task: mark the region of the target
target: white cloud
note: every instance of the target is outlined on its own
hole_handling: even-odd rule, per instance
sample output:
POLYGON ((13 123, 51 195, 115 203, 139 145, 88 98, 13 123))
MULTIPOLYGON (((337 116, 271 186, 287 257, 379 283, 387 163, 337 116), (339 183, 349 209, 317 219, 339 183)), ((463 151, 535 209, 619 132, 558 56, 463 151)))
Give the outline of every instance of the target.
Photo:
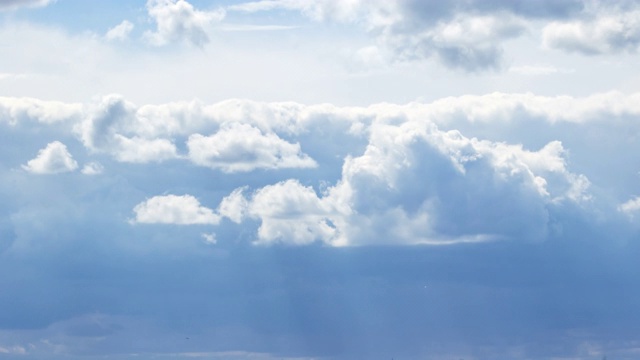
POLYGON ((5 121, 12 125, 27 121, 33 121, 46 124, 51 124, 66 121, 76 121, 80 119, 83 113, 83 105, 76 103, 65 103, 57 101, 45 101, 32 98, 0 97, 0 122, 5 121))
POLYGON ((128 39, 129 35, 135 26, 127 20, 121 21, 121 23, 110 29, 109 29, 105 35, 105 38, 110 41, 123 41, 128 39))
POLYGON ((78 165, 69 152, 64 144, 58 141, 50 142, 44 149, 39 150, 37 157, 27 162, 28 164, 21 166, 26 170, 32 173, 39 174, 51 174, 69 172, 76 170, 78 165))
POLYGON ((345 162, 341 181, 329 191, 334 202, 349 206, 351 214, 344 221, 348 242, 354 244, 390 240, 402 243, 431 243, 459 241, 467 241, 471 238, 497 239, 502 238, 541 239, 546 235, 547 209, 555 197, 564 197, 571 186, 571 178, 567 176, 559 144, 551 144, 537 152, 523 150, 521 146, 468 139, 456 131, 441 131, 433 126, 410 122, 397 126, 375 125, 369 144, 363 155, 349 159, 345 162), (553 193, 547 183, 554 180, 553 193))
POLYGON ((155 223, 162 224, 190 225, 199 224, 207 224, 214 225, 219 223, 219 216, 210 209, 202 206, 196 198, 190 195, 165 195, 163 196, 155 196, 135 206, 133 210, 135 213, 134 223, 144 223, 151 224, 155 223))
POLYGON ((337 231, 329 217, 334 215, 329 202, 320 199, 312 188, 303 186, 296 180, 289 180, 275 184, 267 186, 256 191, 250 199, 245 199, 241 189, 235 191, 228 197, 223 200, 221 206, 221 213, 235 221, 247 217, 260 220, 261 224, 258 230, 257 237, 255 244, 263 245, 275 243, 307 244, 316 241, 331 242, 337 235, 337 231))
POLYGON ((92 151, 109 153, 119 161, 137 163, 158 162, 178 157, 176 147, 171 140, 163 138, 147 138, 136 135, 136 107, 131 103, 127 102, 119 96, 111 95, 103 98, 101 102, 83 122, 77 124, 75 129, 84 145, 92 151))
POLYGON ((248 202, 243 193, 247 189, 243 188, 238 188, 229 195, 224 198, 221 202, 218 208, 218 213, 222 216, 226 217, 236 223, 240 223, 245 216, 248 208, 248 202))
POLYGON ((205 243, 213 245, 215 245, 217 242, 216 234, 214 233, 202 233, 201 235, 205 242, 205 243))
POLYGON ((492 15, 476 16, 463 15, 447 21, 442 21, 432 27, 423 29, 418 32, 411 31, 403 32, 393 32, 379 39, 388 47, 394 48, 396 54, 399 58, 408 60, 428 58, 435 55, 442 63, 451 68, 458 68, 470 71, 498 68, 501 64, 502 51, 499 45, 504 40, 518 36, 523 33, 526 27, 523 21, 513 16, 496 16, 492 15))
POLYGON ((27 350, 25 347, 21 346, 16 346, 6 347, 0 346, 0 354, 6 354, 23 355, 27 354, 27 350))
POLYGON ((504 239, 541 240, 547 237, 549 211, 567 201, 579 205, 590 199, 589 181, 584 175, 571 173, 567 168, 562 143, 555 141, 537 151, 525 150, 522 146, 467 138, 456 131, 441 131, 432 123, 411 120, 395 124, 373 123, 368 147, 361 156, 346 157, 340 180, 321 195, 293 179, 259 189, 248 198, 243 195, 244 190, 236 190, 221 202, 220 213, 236 222, 249 218, 260 220, 256 244, 280 242, 303 244, 319 241, 336 246, 394 243, 399 244, 444 244, 504 239))
POLYGON ((621 53, 619 52, 636 52, 640 43, 640 10, 626 11, 618 13, 613 13, 605 11, 601 14, 597 14, 594 19, 578 20, 563 22, 554 22, 546 26, 543 31, 544 44, 549 47, 571 52, 576 52, 588 55, 621 53))
POLYGON ((100 163, 96 162, 90 162, 86 164, 85 164, 81 171, 82 174, 87 175, 97 175, 101 174, 104 170, 104 168, 100 163))
POLYGON ((635 197, 622 204, 621 203, 618 207, 618 211, 622 212, 628 215, 632 215, 638 211, 640 210, 640 197, 635 197))
POLYGON ((148 32, 145 34, 152 44, 159 46, 178 41, 188 41, 197 46, 202 46, 209 42, 209 37, 207 33, 208 28, 214 23, 218 22, 224 18, 224 11, 220 10, 206 11, 196 10, 191 4, 184 0, 147 0, 147 9, 150 16, 157 23, 157 28, 155 32, 148 32))
POLYGON ((206 137, 199 134, 191 135, 188 140, 189 158, 195 164, 221 170, 229 173, 250 171, 261 168, 271 169, 288 168, 302 168, 317 167, 316 162, 307 155, 301 152, 300 145, 287 142, 273 133, 263 133, 258 129, 247 124, 230 123, 224 126, 214 135, 206 137))
POLYGON ((0 10, 11 9, 22 7, 42 7, 54 2, 56 0, 0 0, 0 10))
POLYGON ((138 137, 128 138, 118 134, 115 136, 114 145, 111 151, 117 160, 123 162, 136 163, 159 162, 166 160, 178 158, 176 146, 169 139, 146 139, 138 137))
MULTIPOLYGON (((228 10, 246 12, 269 11, 277 8, 298 11, 317 21, 327 20, 362 24, 367 31, 375 36, 376 42, 392 53, 395 60, 421 60, 434 57, 448 67, 472 71, 496 68, 501 65, 502 50, 500 44, 506 40, 521 35, 527 27, 523 17, 533 14, 508 4, 478 4, 474 2, 450 1, 442 4, 411 1, 401 2, 379 1, 345 1, 325 0, 321 1, 289 0, 252 2, 230 6, 228 10), (492 7, 503 10, 499 15, 487 10, 492 7)), ((368 55, 359 51, 358 56, 368 55)), ((539 4, 543 9, 547 4, 539 4)))
MULTIPOLYGON (((118 161, 143 162, 174 158, 232 173, 262 169, 304 168, 319 166, 313 173, 332 173, 331 178, 319 177, 322 191, 316 192, 309 184, 309 171, 288 171, 283 179, 274 174, 275 186, 262 179, 247 180, 231 186, 255 185, 255 192, 241 187, 222 200, 213 214, 241 224, 247 220, 261 223, 255 241, 265 244, 288 241, 299 244, 320 241, 334 246, 379 243, 431 243, 436 244, 516 238, 535 240, 546 238, 552 212, 562 207, 585 209, 600 201, 592 196, 592 165, 583 162, 576 172, 570 168, 569 153, 579 151, 581 134, 601 133, 604 128, 635 125, 624 120, 640 115, 640 95, 612 92, 579 98, 497 93, 444 98, 433 102, 398 105, 384 103, 363 107, 309 106, 293 103, 268 103, 234 100, 208 105, 195 101, 137 107, 118 96, 108 96, 88 109, 74 130, 88 149, 109 154, 118 161), (538 139, 530 143, 528 134, 519 134, 501 142, 502 131, 510 131, 524 125, 535 126, 538 139), (189 156, 180 155, 174 142, 183 145, 189 156), (209 136, 200 135, 203 130, 214 132, 209 136), (569 127, 574 135, 566 134, 569 127)), ((633 141, 634 131, 630 129, 628 141, 633 141)))

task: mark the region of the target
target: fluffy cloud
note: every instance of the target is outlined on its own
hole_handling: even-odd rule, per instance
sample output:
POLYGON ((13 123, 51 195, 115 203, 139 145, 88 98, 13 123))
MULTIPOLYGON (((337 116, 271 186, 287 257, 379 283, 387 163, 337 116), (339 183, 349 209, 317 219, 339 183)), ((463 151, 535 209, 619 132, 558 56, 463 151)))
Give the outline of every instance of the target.
POLYGON ((167 195, 163 196, 155 196, 135 206, 133 210, 135 214, 134 223, 189 225, 200 224, 211 224, 216 225, 219 221, 219 216, 210 209, 202 206, 196 198, 190 195, 167 195))
POLYGON ((85 146, 95 152, 103 152, 111 154, 118 160, 124 162, 143 163, 153 161, 160 161, 177 158, 177 149, 170 139, 154 138, 150 139, 135 135, 122 135, 136 132, 129 129, 136 121, 135 115, 136 107, 118 96, 113 95, 105 97, 88 118, 82 122, 77 124, 75 128, 85 146))
MULTIPOLYGON (((604 213, 616 213, 617 203, 609 203, 600 195, 624 176, 613 177, 600 170, 608 165, 584 156, 587 149, 598 148, 605 154, 614 154, 617 150, 608 146, 621 130, 627 138, 625 153, 635 153, 634 124, 625 120, 640 115, 638 95, 611 92, 580 98, 497 93, 445 98, 430 103, 378 104, 365 107, 307 106, 294 103, 267 103, 233 100, 208 105, 195 101, 137 107, 118 96, 105 97, 95 105, 80 107, 86 110, 76 123, 75 134, 91 152, 109 155, 118 161, 141 163, 173 158, 230 173, 221 178, 225 193, 236 187, 242 187, 222 200, 214 214, 244 225, 246 221, 260 224, 255 243, 289 242, 303 244, 318 241, 335 246, 380 243, 445 243, 519 238, 538 240, 548 238, 557 229, 555 223, 563 208, 588 209, 596 206, 604 213), (258 169, 291 169, 259 178, 246 178, 240 173, 258 169), (533 126, 536 130, 533 138, 520 132, 533 126), (279 202, 290 204, 284 210, 274 206, 279 202)), ((628 195, 616 191, 615 197, 628 195)))
POLYGON ((337 235, 335 227, 330 219, 334 214, 329 202, 318 197, 312 188, 303 186, 297 180, 289 180, 261 188, 253 194, 250 200, 245 199, 239 190, 234 191, 229 197, 224 199, 221 206, 222 213, 234 220, 240 220, 242 215, 255 219, 259 219, 261 224, 258 230, 256 244, 268 244, 277 242, 298 244, 298 245, 311 243, 317 241, 331 242, 337 235))
POLYGON ((258 244, 277 241, 304 244, 317 240, 329 240, 333 238, 336 231, 328 217, 331 213, 330 209, 325 202, 319 199, 312 188, 303 186, 297 181, 288 181, 265 187, 259 190, 254 194, 248 210, 250 216, 261 219, 261 225, 258 231, 258 244))
POLYGON ((434 243, 475 239, 542 239, 546 237, 549 208, 555 199, 584 200, 580 195, 571 195, 577 185, 579 176, 567 172, 562 156, 562 146, 558 143, 551 143, 539 151, 526 151, 520 146, 466 138, 456 131, 441 131, 434 127, 413 123, 406 123, 400 126, 381 125, 375 128, 366 151, 362 156, 348 159, 343 168, 342 181, 330 191, 336 202, 350 206, 351 215, 345 220, 349 242, 364 243, 375 239, 409 243, 414 242, 434 243))
POLYGON ((6 122, 11 125, 15 125, 21 122, 33 121, 38 123, 49 124, 66 121, 76 121, 82 117, 84 107, 80 104, 71 104, 55 101, 47 101, 31 98, 0 97, 0 122, 6 122))
POLYGON ((197 46, 202 46, 209 42, 207 31, 211 24, 220 21, 224 16, 223 10, 211 11, 200 11, 195 9, 191 4, 184 0, 148 0, 147 5, 147 9, 150 16, 157 23, 157 28, 155 32, 148 32, 145 34, 152 44, 160 46, 171 42, 180 41, 188 41, 197 46))
POLYGON ((110 41, 122 41, 128 39, 129 35, 135 26, 130 22, 124 19, 121 23, 110 29, 108 31, 105 35, 105 38, 110 41))
POLYGON ((620 53, 621 52, 635 52, 640 44, 640 10, 622 11, 618 13, 613 13, 605 11, 601 14, 597 14, 595 18, 565 22, 554 22, 545 27, 543 33, 544 43, 549 47, 571 52, 576 52, 588 55, 620 53))
POLYGON ((398 125, 374 124, 366 151, 360 156, 347 158, 343 166, 341 179, 320 196, 310 187, 304 186, 294 179, 260 188, 247 199, 241 190, 236 190, 220 204, 220 214, 238 223, 247 218, 260 220, 256 244, 284 242, 302 244, 319 241, 336 246, 382 243, 407 244, 426 243, 437 244, 504 239, 520 239, 539 240, 547 238, 550 210, 566 201, 579 205, 589 200, 589 180, 583 175, 567 171, 562 144, 553 141, 538 151, 525 150, 520 146, 466 138, 456 131, 440 131, 435 125, 416 121, 409 121, 398 125))
POLYGON ((50 142, 44 149, 39 150, 37 157, 29 161, 23 168, 31 173, 40 174, 51 174, 69 172, 74 171, 79 166, 67 149, 66 145, 58 141, 50 142))
POLYGON ((247 124, 232 123, 225 126, 212 136, 206 137, 199 134, 190 135, 187 144, 191 161, 198 165, 219 169, 225 172, 243 172, 250 171, 260 168, 272 169, 285 168, 307 168, 317 166, 316 162, 307 155, 301 152, 300 145, 287 142, 272 133, 263 134, 260 130, 247 124))

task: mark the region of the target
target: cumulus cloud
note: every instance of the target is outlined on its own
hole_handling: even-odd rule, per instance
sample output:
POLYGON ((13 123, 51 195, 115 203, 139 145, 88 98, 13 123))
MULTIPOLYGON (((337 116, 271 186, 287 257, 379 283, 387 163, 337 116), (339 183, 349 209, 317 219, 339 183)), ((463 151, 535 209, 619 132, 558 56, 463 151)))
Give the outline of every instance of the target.
POLYGON ((330 242, 336 235, 336 230, 330 219, 333 213, 330 202, 319 198, 311 187, 304 186, 296 180, 289 180, 267 186, 256 191, 250 199, 246 199, 242 193, 243 189, 237 189, 221 202, 221 214, 237 222, 241 221, 245 217, 257 219, 261 222, 255 243, 261 245, 275 243, 307 244, 316 241, 330 242))
POLYGON ((562 22, 554 22, 544 27, 543 36, 545 46, 569 52, 575 52, 587 55, 610 54, 625 52, 636 52, 640 43, 640 10, 624 11, 613 13, 608 11, 595 15, 595 18, 577 20, 562 22))
POLYGON ((28 171, 35 174, 54 174, 74 171, 79 166, 67 149, 66 145, 58 141, 55 141, 48 144, 45 148, 40 150, 36 158, 28 161, 26 165, 23 165, 23 168, 28 171))
POLYGON ((134 223, 159 224, 193 225, 198 224, 205 224, 214 225, 219 223, 219 216, 210 209, 202 206, 196 198, 190 195, 165 195, 163 196, 155 196, 135 206, 133 210, 135 214, 134 223))
POLYGON ((264 134, 258 129, 247 124, 232 123, 225 126, 213 135, 206 137, 199 134, 191 135, 188 140, 189 157, 194 164, 221 170, 228 173, 251 171, 260 168, 272 169, 287 168, 307 168, 317 166, 316 162, 307 155, 301 152, 300 145, 287 142, 273 133, 264 134))
POLYGON ((579 204, 589 200, 589 181, 585 176, 568 171, 561 142, 551 142, 538 151, 525 150, 522 146, 466 138, 457 131, 441 131, 433 124, 415 121, 408 121, 398 125, 374 124, 366 151, 360 156, 347 158, 343 166, 341 179, 319 196, 312 188, 300 184, 297 180, 290 180, 260 188, 247 198, 243 194, 244 190, 236 190, 221 202, 220 213, 236 222, 246 219, 260 220, 256 244, 280 242, 303 244, 319 241, 335 246, 358 245, 377 243, 413 244, 420 243, 438 244, 505 239, 544 240, 548 233, 549 212, 558 204, 568 202, 579 204))
POLYGON ((555 197, 565 198, 573 185, 573 176, 567 172, 561 154, 561 144, 553 143, 538 151, 526 151, 520 146, 466 138, 457 131, 441 131, 434 127, 411 123, 398 126, 380 125, 375 128, 364 155, 346 160, 340 182, 330 193, 340 204, 349 204, 351 213, 346 222, 349 242, 366 242, 374 238, 382 239, 395 238, 395 241, 435 243, 459 239, 464 242, 474 238, 516 238, 543 239, 547 231, 548 208, 555 197))
POLYGON ((0 122, 6 122, 11 125, 15 125, 21 122, 26 122, 31 121, 46 124, 51 124, 66 121, 77 121, 83 115, 83 108, 82 104, 74 103, 65 103, 57 101, 46 101, 38 99, 22 97, 23 98, 11 97, 0 97, 0 122))
POLYGON ((157 162, 178 157, 176 147, 170 139, 160 138, 147 138, 135 135, 135 131, 130 128, 136 121, 136 106, 113 94, 112 96, 106 96, 86 120, 76 125, 75 129, 84 145, 92 151, 109 153, 119 161, 137 163, 143 163, 153 161, 157 162))
MULTIPOLYGON (((590 147, 607 145, 602 129, 632 127, 625 119, 640 115, 639 95, 611 92, 579 98, 497 93, 444 98, 433 102, 398 105, 384 103, 363 107, 309 106, 293 103, 268 103, 234 100, 209 105, 194 101, 137 107, 118 96, 108 96, 86 109, 75 127, 75 134, 90 151, 107 154, 119 161, 139 163, 173 158, 235 174, 225 185, 227 191, 241 187, 222 200, 213 214, 244 226, 246 221, 260 224, 255 243, 289 242, 303 244, 319 241, 334 246, 393 242, 406 244, 421 243, 437 244, 517 238, 535 240, 547 238, 553 222, 563 207, 586 209, 604 201, 594 197, 606 185, 593 183, 593 176, 602 181, 601 171, 594 171, 594 162, 588 159, 574 168, 570 162, 590 147), (271 172, 267 178, 244 178, 240 173, 258 169, 299 169, 285 172, 271 172), (511 133, 522 126, 535 126, 537 138, 511 133), (598 141, 587 144, 581 138, 598 134, 598 141), (186 154, 178 154, 178 145, 186 154), (290 204, 281 209, 276 204, 290 204)), ((633 147, 633 131, 624 131, 629 137, 627 145, 633 147)), ((93 171, 87 165, 84 174, 93 171)))
POLYGON ((110 41, 123 41, 128 39, 129 35, 135 26, 130 22, 128 20, 124 20, 119 24, 112 28, 108 30, 106 34, 105 33, 105 38, 110 41))
POLYGON ((211 24, 218 22, 224 18, 224 11, 220 10, 204 11, 197 10, 188 2, 184 0, 148 0, 146 5, 150 17, 156 22, 157 28, 155 32, 146 32, 145 35, 152 44, 159 46, 178 41, 187 41, 197 46, 203 46, 210 41, 207 31, 211 24))

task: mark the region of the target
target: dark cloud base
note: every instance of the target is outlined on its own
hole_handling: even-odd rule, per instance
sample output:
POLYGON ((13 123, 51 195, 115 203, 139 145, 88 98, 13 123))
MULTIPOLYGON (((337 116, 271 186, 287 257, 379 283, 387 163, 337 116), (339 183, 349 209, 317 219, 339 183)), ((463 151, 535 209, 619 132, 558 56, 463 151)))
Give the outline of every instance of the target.
MULTIPOLYGON (((601 353, 624 354, 623 348, 640 329, 640 281, 637 277, 640 248, 637 244, 612 244, 613 239, 587 237, 537 244, 515 242, 437 247, 400 247, 328 248, 319 246, 262 248, 239 245, 207 247, 183 232, 184 250, 168 252, 158 249, 134 255, 102 246, 101 240, 77 242, 56 252, 22 257, 5 253, 0 264, 0 285, 9 291, 0 296, 0 328, 6 331, 43 332, 67 342, 67 352, 58 358, 72 358, 76 355, 211 352, 239 350, 288 356, 316 356, 341 359, 385 357, 406 358, 437 358, 441 356, 468 356, 493 359, 512 358, 513 348, 522 351, 520 358, 532 359, 559 356, 581 356, 585 343, 598 344, 601 353), (92 314, 106 318, 98 323, 81 319, 92 314), (93 339, 92 346, 84 344, 76 339, 93 339)), ((159 242, 163 239, 128 239, 133 242, 159 242)))

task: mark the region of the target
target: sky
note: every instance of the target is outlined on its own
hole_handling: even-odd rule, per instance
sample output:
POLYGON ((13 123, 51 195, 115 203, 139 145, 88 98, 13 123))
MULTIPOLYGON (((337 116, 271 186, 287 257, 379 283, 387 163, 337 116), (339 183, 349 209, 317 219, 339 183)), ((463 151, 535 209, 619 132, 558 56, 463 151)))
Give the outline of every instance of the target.
POLYGON ((267 0, 251 2, 240 0, 0 0, 0 359, 255 359, 640 359, 640 137, 640 1, 587 0, 267 0))

